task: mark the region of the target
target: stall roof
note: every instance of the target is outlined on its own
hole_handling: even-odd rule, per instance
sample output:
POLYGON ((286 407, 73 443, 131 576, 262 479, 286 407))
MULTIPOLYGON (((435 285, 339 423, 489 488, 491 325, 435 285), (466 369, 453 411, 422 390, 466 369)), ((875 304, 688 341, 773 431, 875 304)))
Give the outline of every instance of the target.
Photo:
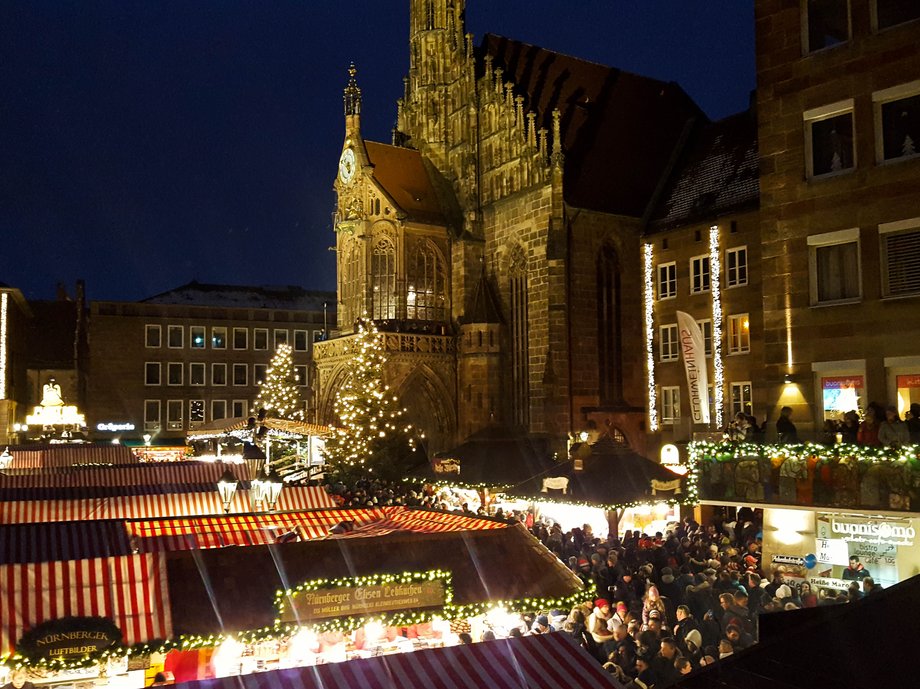
POLYGON ((680 491, 686 491, 685 482, 680 475, 626 447, 620 446, 602 440, 589 448, 575 448, 572 458, 537 476, 509 491, 513 495, 527 498, 589 504, 601 507, 612 507, 653 500, 662 498, 653 494, 652 481, 670 485, 667 496, 681 498, 684 492, 676 492, 675 487, 680 485, 680 491), (560 488, 544 490, 544 479, 567 479, 565 491, 560 488), (576 470, 579 461, 583 469, 576 470))
POLYGON ((912 682, 907 678, 916 676, 916 659, 908 649, 916 635, 917 621, 920 616, 920 576, 915 576, 878 593, 853 603, 774 613, 760 616, 761 636, 760 643, 678 683, 675 687, 683 689, 808 689, 815 687, 833 687, 837 689, 864 689, 868 687, 908 686, 912 682))
MULTIPOLYGON (((249 424, 249 417, 240 417, 216 420, 203 425, 187 433, 187 441, 192 442, 197 440, 210 439, 216 436, 246 429, 249 424)), ((268 417, 256 424, 263 426, 270 431, 275 430, 296 435, 306 436, 327 435, 333 430, 328 426, 308 423, 293 420, 268 417)))
POLYGON ((12 459, 6 473, 25 473, 34 471, 65 470, 77 467, 95 465, 137 465, 139 461, 135 454, 127 447, 110 444, 70 444, 23 446, 10 448, 12 459))
POLYGON ((179 685, 185 689, 348 689, 359 687, 363 689, 567 689, 575 686, 590 689, 612 688, 616 686, 610 677, 586 651, 575 644, 567 634, 555 633, 395 654, 340 663, 273 671, 219 679, 195 681, 179 685))

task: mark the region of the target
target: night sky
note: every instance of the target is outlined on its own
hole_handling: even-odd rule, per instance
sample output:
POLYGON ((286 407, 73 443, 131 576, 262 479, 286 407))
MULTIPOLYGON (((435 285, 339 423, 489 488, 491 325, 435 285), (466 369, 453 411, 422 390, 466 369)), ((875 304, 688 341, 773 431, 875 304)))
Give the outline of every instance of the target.
MULTIPOLYGON (((408 0, 319 0, 238 2, 229 0, 97 0, 91 1, 7 0, 0 5, 0 281, 21 289, 28 298, 53 298, 56 284, 86 280, 89 299, 137 300, 192 281, 232 284, 286 284, 334 290, 333 184, 343 134, 342 93, 349 61, 355 60, 364 97, 362 122, 365 138, 388 142, 408 60, 408 0)), ((714 120, 745 108, 755 83, 752 0, 468 0, 468 27, 477 45, 487 31, 652 77, 678 82, 714 120)))

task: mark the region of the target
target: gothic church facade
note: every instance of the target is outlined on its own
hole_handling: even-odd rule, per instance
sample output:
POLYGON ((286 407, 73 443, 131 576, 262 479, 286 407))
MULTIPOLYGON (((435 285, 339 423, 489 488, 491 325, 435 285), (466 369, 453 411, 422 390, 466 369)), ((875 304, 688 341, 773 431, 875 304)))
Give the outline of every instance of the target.
POLYGON ((702 114, 680 87, 488 34, 477 48, 465 30, 465 0, 410 0, 410 66, 391 144, 365 141, 360 130, 361 94, 353 68, 345 94, 345 136, 335 184, 339 338, 315 345, 319 416, 334 423, 334 394, 349 374, 349 345, 356 320, 366 314, 378 324, 388 353, 388 382, 427 437, 429 452, 446 449, 485 428, 498 426, 563 440, 568 433, 606 431, 641 451, 645 441, 645 379, 644 320, 640 246, 641 226, 683 135, 702 114))

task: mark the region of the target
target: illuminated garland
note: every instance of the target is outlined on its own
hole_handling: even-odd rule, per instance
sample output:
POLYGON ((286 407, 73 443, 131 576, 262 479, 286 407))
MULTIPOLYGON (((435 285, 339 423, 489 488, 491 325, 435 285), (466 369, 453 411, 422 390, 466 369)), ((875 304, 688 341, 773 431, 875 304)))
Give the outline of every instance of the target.
POLYGON ((651 244, 644 244, 645 311, 645 329, 646 349, 647 385, 649 428, 650 432, 658 432, 659 424, 657 408, 657 396, 655 378, 654 341, 654 283, 653 260, 653 248, 651 244))
POLYGON ((9 296, 7 292, 3 292, 0 296, 0 400, 6 399, 7 391, 7 386, 6 382, 7 376, 7 343, 8 335, 7 331, 8 311, 8 304, 9 296))
POLYGON ((816 443, 808 443, 793 445, 764 445, 752 443, 743 443, 695 441, 688 444, 688 453, 692 470, 699 471, 699 465, 704 462, 727 461, 735 459, 760 457, 773 459, 784 458, 805 459, 814 458, 825 461, 838 461, 842 459, 854 459, 858 462, 873 464, 881 464, 908 463, 916 465, 914 469, 920 472, 920 445, 909 445, 898 448, 875 447, 841 443, 829 446, 816 443))
POLYGON ((710 279, 712 303, 712 337, 714 377, 713 384, 715 415, 713 422, 716 428, 721 428, 723 423, 724 393, 724 373, 722 357, 722 325, 723 315, 721 302, 720 275, 721 266, 719 242, 719 225, 712 225, 710 229, 709 241, 710 245, 710 279))

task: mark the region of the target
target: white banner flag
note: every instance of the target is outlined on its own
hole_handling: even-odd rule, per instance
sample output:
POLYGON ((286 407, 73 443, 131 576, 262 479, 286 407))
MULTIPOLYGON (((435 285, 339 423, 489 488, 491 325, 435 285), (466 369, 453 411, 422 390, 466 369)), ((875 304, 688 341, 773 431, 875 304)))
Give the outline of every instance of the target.
POLYGON ((703 334, 696 320, 685 312, 677 311, 679 341, 685 365, 693 424, 710 424, 710 411, 708 395, 708 378, 703 334))

